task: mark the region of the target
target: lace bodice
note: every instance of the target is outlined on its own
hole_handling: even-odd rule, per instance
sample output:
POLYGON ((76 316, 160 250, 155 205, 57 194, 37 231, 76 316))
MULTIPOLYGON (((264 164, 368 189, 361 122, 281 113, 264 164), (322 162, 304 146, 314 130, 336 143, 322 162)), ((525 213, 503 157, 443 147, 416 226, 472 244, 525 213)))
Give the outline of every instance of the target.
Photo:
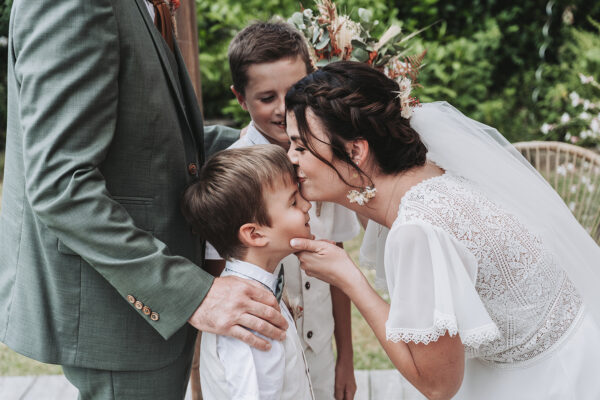
POLYGON ((424 223, 440 229, 451 236, 475 258, 477 265, 475 288, 489 315, 500 331, 500 336, 476 346, 465 345, 467 355, 498 364, 525 362, 545 353, 558 344, 578 318, 582 308, 582 301, 575 288, 564 272, 554 261, 550 252, 544 248, 543 243, 514 216, 509 214, 481 193, 468 181, 462 178, 447 173, 415 185, 402 199, 396 224, 424 223))

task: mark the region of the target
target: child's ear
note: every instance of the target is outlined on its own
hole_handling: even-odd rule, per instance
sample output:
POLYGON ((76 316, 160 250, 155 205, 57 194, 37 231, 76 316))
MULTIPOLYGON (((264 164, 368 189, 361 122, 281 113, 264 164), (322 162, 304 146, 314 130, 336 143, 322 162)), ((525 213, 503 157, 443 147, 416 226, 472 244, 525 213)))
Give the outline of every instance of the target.
POLYGON ((240 241, 244 246, 249 247, 262 247, 266 246, 269 242, 267 236, 263 234, 260 225, 253 223, 246 223, 240 227, 238 233, 238 237, 240 241))
POLYGON ((235 96, 238 102, 242 108, 243 109, 246 111, 248 111, 247 105, 246 102, 244 95, 239 92, 235 89, 233 85, 232 86, 231 84, 230 89, 235 96))

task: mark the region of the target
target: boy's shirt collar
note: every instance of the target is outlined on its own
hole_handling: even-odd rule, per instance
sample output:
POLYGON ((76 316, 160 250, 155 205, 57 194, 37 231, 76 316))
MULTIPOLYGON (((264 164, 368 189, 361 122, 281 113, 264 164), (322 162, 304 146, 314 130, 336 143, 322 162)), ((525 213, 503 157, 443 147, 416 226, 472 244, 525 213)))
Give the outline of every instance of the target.
POLYGON ((221 275, 222 276, 233 275, 248 279, 252 279, 261 283, 275 293, 277 284, 278 276, 277 274, 268 272, 254 264, 235 259, 226 262, 225 269, 221 275))
POLYGON ((269 142, 264 136, 264 135, 259 132, 255 125, 253 121, 252 120, 248 127, 248 129, 246 135, 248 139, 249 142, 254 145, 259 144, 269 144, 269 142))

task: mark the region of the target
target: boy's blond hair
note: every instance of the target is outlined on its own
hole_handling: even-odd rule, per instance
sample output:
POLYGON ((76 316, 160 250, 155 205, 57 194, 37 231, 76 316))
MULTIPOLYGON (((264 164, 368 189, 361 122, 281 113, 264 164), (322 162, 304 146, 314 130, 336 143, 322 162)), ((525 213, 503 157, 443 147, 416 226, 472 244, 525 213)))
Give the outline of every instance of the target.
POLYGON ((240 241, 238 235, 240 227, 247 223, 255 223, 265 226, 271 226, 271 219, 269 215, 265 195, 266 190, 272 190, 280 184, 292 183, 296 181, 294 168, 283 149, 276 145, 267 144, 241 148, 224 150, 213 155, 202 168, 197 179, 185 190, 182 203, 182 211, 187 221, 191 224, 194 231, 202 240, 208 240, 224 259, 239 258, 245 255, 246 249, 240 241))
POLYGON ((251 24, 238 33, 230 43, 228 51, 228 56, 234 89, 243 95, 248 81, 247 70, 253 64, 257 64, 277 61, 281 59, 299 57, 305 64, 307 74, 313 72, 313 68, 307 44, 302 34, 289 24, 281 21, 261 22, 259 21, 251 24))

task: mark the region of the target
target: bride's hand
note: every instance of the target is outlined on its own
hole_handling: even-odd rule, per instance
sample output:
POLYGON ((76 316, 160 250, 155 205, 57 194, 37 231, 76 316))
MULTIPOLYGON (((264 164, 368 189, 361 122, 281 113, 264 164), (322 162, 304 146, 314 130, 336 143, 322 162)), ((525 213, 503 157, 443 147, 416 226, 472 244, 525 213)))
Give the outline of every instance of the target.
POLYGON ((346 251, 339 247, 333 242, 322 240, 315 240, 295 238, 291 240, 290 246, 299 251, 294 254, 299 258, 301 268, 305 271, 308 276, 315 277, 336 286, 344 291, 347 284, 352 281, 351 277, 356 273, 360 273, 346 251))

